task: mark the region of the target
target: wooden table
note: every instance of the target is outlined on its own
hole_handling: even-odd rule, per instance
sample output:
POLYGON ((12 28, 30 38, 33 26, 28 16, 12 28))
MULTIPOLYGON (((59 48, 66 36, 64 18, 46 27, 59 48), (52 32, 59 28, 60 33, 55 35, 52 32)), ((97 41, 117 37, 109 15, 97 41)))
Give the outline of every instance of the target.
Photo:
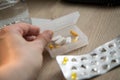
MULTIPOLYGON (((83 54, 87 53, 91 51, 95 48, 103 44, 108 41, 112 40, 113 39, 120 34, 120 7, 107 7, 87 5, 76 4, 72 4, 61 2, 61 0, 28 0, 28 4, 30 12, 31 17, 42 18, 53 19, 64 15, 75 11, 79 11, 81 15, 81 16, 77 24, 82 31, 88 36, 89 40, 89 45, 86 47, 70 52, 70 54, 83 54)), ((43 66, 40 72, 38 80, 65 80, 55 59, 53 59, 50 57, 48 52, 44 52, 44 61, 43 66)), ((120 80, 120 67, 117 68, 101 76, 91 79, 92 80, 120 80)))

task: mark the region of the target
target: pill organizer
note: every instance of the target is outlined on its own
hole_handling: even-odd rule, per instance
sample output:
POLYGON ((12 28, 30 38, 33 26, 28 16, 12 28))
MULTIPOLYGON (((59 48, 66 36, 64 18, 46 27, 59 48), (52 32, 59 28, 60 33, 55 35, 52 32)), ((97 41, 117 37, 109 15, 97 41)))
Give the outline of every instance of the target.
POLYGON ((120 65, 120 36, 115 39, 109 42, 108 42, 92 51, 93 52, 87 53, 89 54, 75 56, 73 55, 64 56, 64 55, 60 56, 56 56, 58 57, 56 58, 59 65, 63 73, 65 78, 68 80, 80 80, 87 79, 100 75, 104 74, 114 68, 120 65))
POLYGON ((80 15, 79 12, 76 12, 72 13, 68 15, 58 18, 47 23, 40 25, 41 29, 41 32, 46 30, 50 30, 54 31, 54 34, 51 42, 47 45, 46 49, 47 49, 51 56, 52 57, 57 57, 55 56, 65 54, 71 51, 84 46, 88 44, 88 39, 86 35, 76 26, 76 24, 78 20, 80 15), (54 39, 58 39, 57 38, 59 39, 55 41, 54 39), (73 35, 76 37, 73 38, 73 35), (74 35, 78 35, 76 36, 74 35), (54 40, 54 44, 53 42, 54 40))

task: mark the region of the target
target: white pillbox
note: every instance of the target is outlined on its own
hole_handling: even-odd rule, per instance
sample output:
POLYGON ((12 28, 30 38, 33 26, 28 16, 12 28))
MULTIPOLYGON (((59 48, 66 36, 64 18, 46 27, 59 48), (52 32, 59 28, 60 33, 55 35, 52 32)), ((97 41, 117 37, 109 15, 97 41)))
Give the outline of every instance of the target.
POLYGON ((82 47, 88 44, 88 39, 86 35, 74 24, 76 24, 78 20, 80 15, 79 12, 75 12, 70 14, 56 19, 43 24, 39 25, 41 29, 41 31, 50 30, 54 31, 54 33, 53 37, 55 37, 59 35, 66 37, 68 37, 70 34, 70 30, 72 30, 76 32, 79 36, 79 40, 77 42, 69 43, 71 44, 66 44, 57 48, 51 49, 47 46, 46 48, 50 54, 52 58, 53 57, 57 57, 55 56, 65 54, 71 51, 82 47))

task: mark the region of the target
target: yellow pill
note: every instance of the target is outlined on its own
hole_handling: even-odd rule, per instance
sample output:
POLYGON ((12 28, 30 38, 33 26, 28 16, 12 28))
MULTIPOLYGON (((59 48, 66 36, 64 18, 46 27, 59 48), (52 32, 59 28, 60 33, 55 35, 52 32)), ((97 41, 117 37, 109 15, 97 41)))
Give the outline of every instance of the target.
POLYGON ((52 49, 55 47, 51 44, 49 44, 49 48, 52 49))
POLYGON ((62 64, 65 65, 67 64, 67 61, 63 61, 62 64))
POLYGON ((77 78, 77 73, 73 72, 72 71, 71 78, 72 80, 76 80, 77 78))
POLYGON ((72 36, 78 36, 78 35, 75 31, 71 30, 70 32, 72 36))
POLYGON ((63 61, 66 61, 67 63, 68 59, 67 56, 66 58, 65 56, 63 61))
POLYGON ((59 48, 61 46, 57 45, 56 44, 55 48, 59 48))
POLYGON ((68 58, 66 57, 65 56, 62 62, 63 65, 66 65, 68 61, 68 58))
POLYGON ((77 42, 79 39, 78 35, 77 37, 73 38, 72 42, 77 42))

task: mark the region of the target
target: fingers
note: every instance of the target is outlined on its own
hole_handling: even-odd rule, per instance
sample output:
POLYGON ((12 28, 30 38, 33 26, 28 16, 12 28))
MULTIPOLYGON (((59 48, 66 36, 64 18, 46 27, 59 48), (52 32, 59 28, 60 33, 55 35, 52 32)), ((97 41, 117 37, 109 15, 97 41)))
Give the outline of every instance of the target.
POLYGON ((44 49, 45 47, 50 41, 53 35, 53 32, 48 30, 46 31, 45 31, 38 36, 35 41, 36 42, 40 43, 36 45, 40 45, 40 48, 44 49))
POLYGON ((20 34, 20 35, 25 36, 35 35, 36 36, 39 34, 40 30, 38 27, 25 23, 16 23, 18 24, 11 25, 8 27, 10 30, 20 34))
POLYGON ((40 29, 38 27, 30 25, 31 24, 21 23, 16 23, 18 24, 11 25, 7 27, 8 30, 12 32, 17 34, 17 33, 24 37, 27 41, 32 41, 34 44, 34 42, 37 43, 36 42, 40 44, 36 44, 34 45, 36 46, 40 46, 40 48, 44 48, 48 43, 48 41, 49 43, 52 37, 53 33, 53 32, 48 30, 43 32, 44 33, 40 33, 40 29))

